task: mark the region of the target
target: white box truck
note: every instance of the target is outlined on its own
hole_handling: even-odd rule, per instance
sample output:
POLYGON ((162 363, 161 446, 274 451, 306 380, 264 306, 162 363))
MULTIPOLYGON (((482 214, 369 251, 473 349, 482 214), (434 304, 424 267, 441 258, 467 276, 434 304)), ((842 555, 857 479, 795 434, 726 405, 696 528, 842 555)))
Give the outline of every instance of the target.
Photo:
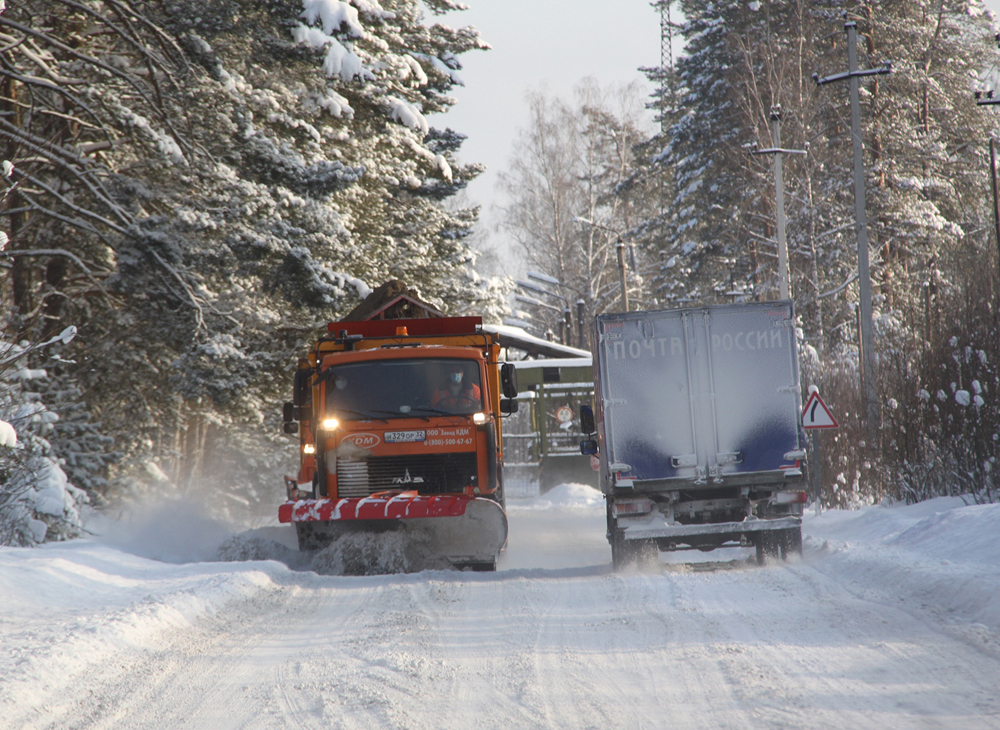
POLYGON ((615 567, 649 559, 661 551, 696 549, 705 551, 732 546, 755 546, 758 561, 801 552, 801 517, 806 497, 803 487, 804 433, 802 429, 798 359, 792 305, 789 301, 766 302, 598 315, 594 326, 595 413, 584 413, 584 430, 597 436, 581 444, 581 452, 599 455, 601 487, 607 501, 607 530, 615 567))

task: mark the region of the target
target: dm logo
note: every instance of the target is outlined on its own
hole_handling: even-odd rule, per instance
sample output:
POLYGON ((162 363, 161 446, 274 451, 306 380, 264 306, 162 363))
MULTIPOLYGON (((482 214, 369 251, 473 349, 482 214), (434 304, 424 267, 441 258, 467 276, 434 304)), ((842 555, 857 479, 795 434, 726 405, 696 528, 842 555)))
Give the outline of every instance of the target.
POLYGON ((379 444, 381 440, 377 434, 363 432, 347 435, 342 441, 345 443, 349 443, 359 448, 363 448, 367 449, 375 446, 379 444))

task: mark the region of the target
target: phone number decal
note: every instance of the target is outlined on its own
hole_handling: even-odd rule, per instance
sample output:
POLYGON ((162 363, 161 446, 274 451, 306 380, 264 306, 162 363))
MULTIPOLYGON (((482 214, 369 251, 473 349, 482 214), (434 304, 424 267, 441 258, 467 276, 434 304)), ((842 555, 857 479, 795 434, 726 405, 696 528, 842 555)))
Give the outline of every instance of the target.
POLYGON ((428 439, 425 443, 429 446, 442 446, 465 445, 472 445, 474 441, 472 437, 465 438, 446 438, 428 439))

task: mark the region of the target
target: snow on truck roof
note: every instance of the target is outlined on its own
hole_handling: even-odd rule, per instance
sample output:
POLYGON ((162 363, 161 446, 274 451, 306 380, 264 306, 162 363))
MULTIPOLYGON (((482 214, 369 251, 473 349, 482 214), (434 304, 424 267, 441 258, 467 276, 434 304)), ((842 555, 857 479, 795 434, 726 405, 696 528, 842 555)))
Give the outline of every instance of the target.
POLYGON ((592 367, 592 359, 588 357, 586 358, 549 358, 509 361, 519 370, 545 368, 592 367))
MULTIPOLYGON (((482 331, 497 334, 501 346, 523 350, 536 357, 542 355, 550 359, 532 361, 517 361, 517 367, 529 367, 529 363, 534 362, 538 363, 535 367, 556 367, 555 359, 584 360, 588 361, 579 365, 589 366, 592 354, 588 351, 549 341, 530 334, 522 328, 506 325, 483 324, 482 331)), ((557 366, 570 366, 566 362, 557 366)), ((577 362, 571 365, 578 366, 577 362)))

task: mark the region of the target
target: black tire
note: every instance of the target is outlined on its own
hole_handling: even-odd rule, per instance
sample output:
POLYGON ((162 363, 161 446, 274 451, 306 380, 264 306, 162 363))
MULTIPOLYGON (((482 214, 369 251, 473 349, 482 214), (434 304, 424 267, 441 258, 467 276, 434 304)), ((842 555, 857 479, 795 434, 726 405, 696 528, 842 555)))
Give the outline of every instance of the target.
POLYGON ((319 497, 328 497, 328 479, 329 477, 325 457, 317 453, 316 458, 316 467, 314 493, 319 497))
POLYGON ((615 570, 634 568, 644 569, 651 566, 658 561, 658 549, 656 543, 651 540, 625 540, 620 531, 613 536, 611 542, 613 566, 615 570))
POLYGON ((463 569, 467 569, 476 572, 495 572, 497 568, 496 560, 491 561, 475 562, 465 564, 461 566, 463 569))
POLYGON ((328 533, 320 524, 312 522, 295 522, 299 552, 305 552, 319 550, 328 546, 332 541, 332 537, 328 533))
POLYGON ((504 480, 503 467, 502 464, 497 466, 496 473, 496 491, 493 495, 493 499, 498 502, 503 510, 506 512, 506 502, 504 486, 504 480))
POLYGON ((612 535, 611 541, 612 561, 613 568, 617 571, 625 568, 632 564, 630 547, 626 544, 623 538, 617 535, 612 535))
POLYGON ((634 548, 636 555, 636 563, 641 569, 650 568, 659 562, 659 550, 655 541, 651 540, 644 540, 640 541, 632 541, 637 543, 634 548))
POLYGON ((781 557, 786 560, 793 556, 802 556, 802 537, 801 526, 780 532, 780 547, 781 557))
POLYGON ((623 531, 617 528, 612 512, 612 499, 609 495, 606 512, 607 532, 612 551, 612 564, 615 571, 636 567, 643 568, 658 562, 658 548, 654 540, 626 540, 623 531))
POLYGON ((497 559, 492 560, 474 561, 465 561, 452 563, 453 568, 460 571, 483 572, 495 572, 497 569, 497 559))
POLYGON ((770 561, 776 560, 779 556, 780 551, 779 544, 779 533, 770 531, 759 531, 755 538, 755 545, 757 564, 763 565, 770 561))

